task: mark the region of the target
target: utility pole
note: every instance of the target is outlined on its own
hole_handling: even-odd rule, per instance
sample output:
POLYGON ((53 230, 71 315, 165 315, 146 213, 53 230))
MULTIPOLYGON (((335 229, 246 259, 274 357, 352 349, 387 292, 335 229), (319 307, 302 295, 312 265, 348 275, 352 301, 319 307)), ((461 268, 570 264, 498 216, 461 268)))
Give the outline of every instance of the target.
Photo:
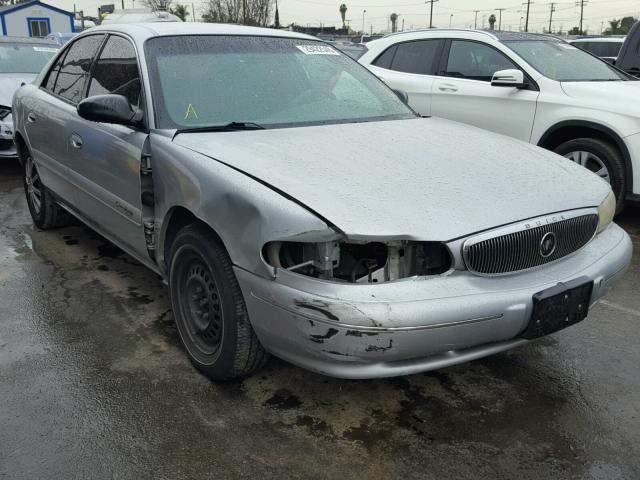
POLYGON ((192 16, 193 22, 196 22, 196 18, 195 11, 194 3, 192 3, 192 16))
POLYGON ((432 24, 433 14, 433 6, 435 2, 440 1, 438 0, 426 0, 425 4, 426 3, 429 3, 430 5, 430 11, 429 24, 429 28, 433 28, 433 22, 432 24))
POLYGON ((498 8, 495 10, 499 11, 499 24, 498 31, 501 31, 501 26, 502 12, 507 9, 505 8, 498 8))
POLYGON ((529 19, 530 9, 530 5, 535 2, 530 1, 532 0, 527 0, 526 4, 527 6, 526 15, 524 32, 528 32, 529 19))
POLYGON ((124 2, 124 0, 121 0, 121 5, 123 10, 125 9, 124 2))
POLYGON ((549 24, 548 33, 552 33, 552 24, 553 14, 555 11, 555 3, 551 3, 550 6, 550 13, 549 24))
POLYGON ((481 11, 479 10, 474 10, 475 16, 474 29, 477 29, 478 13, 481 11))
POLYGON ((583 29, 584 9, 584 7, 587 2, 586 0, 578 0, 580 1, 576 2, 576 6, 580 5, 580 19, 579 30, 579 34, 582 35, 584 34, 583 29))
POLYGON ((362 17, 362 30, 363 36, 365 33, 365 16, 366 10, 363 10, 362 17))

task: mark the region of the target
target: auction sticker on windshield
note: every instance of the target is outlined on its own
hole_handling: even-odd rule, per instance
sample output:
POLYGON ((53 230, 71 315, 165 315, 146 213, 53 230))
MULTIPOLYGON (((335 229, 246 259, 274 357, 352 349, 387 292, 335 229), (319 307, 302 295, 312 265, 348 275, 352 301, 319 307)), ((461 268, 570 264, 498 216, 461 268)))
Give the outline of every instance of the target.
POLYGON ((335 49, 327 45, 297 45, 296 47, 304 53, 308 55, 341 55, 335 49))

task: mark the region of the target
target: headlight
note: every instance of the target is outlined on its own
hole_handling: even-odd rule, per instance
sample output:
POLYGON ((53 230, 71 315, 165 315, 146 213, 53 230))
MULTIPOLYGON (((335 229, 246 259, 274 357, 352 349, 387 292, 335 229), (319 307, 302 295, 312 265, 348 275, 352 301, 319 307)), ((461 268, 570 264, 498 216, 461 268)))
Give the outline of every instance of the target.
POLYGON ((447 247, 442 242, 417 242, 404 240, 385 242, 360 242, 347 240, 315 243, 297 242, 270 242, 263 247, 263 255, 268 264, 274 267, 312 277, 354 283, 377 283, 415 276, 436 275, 447 272, 452 266, 452 257, 447 247))
POLYGON ((599 222, 598 226, 597 233, 604 231, 612 222, 616 212, 617 204, 615 196, 613 192, 611 191, 604 201, 601 204, 598 208, 599 222))

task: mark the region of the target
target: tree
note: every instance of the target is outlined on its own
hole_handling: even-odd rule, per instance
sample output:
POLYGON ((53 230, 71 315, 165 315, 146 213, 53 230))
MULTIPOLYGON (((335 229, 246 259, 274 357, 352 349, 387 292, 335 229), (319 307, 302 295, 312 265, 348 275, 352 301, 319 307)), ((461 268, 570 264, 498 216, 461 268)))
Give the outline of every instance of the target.
POLYGON ((568 35, 581 35, 580 29, 577 25, 576 27, 574 27, 568 31, 568 35))
POLYGON ((346 25, 345 23, 347 8, 346 4, 341 4, 339 8, 340 14, 341 14, 342 24, 342 28, 345 29, 346 29, 346 25))
POLYGON ((637 18, 631 16, 627 16, 619 20, 615 19, 609 21, 609 28, 606 29, 604 33, 606 35, 627 35, 633 25, 637 20, 637 18))
POLYGON ((180 4, 176 4, 176 6, 175 7, 171 9, 171 13, 175 15, 179 18, 184 22, 186 22, 189 15, 188 7, 185 5, 180 4))
POLYGON ((208 0, 202 16, 203 21, 214 23, 232 23, 257 26, 265 26, 269 24, 272 12, 273 0, 208 0))
POLYGON ((147 7, 154 11, 169 11, 173 0, 142 0, 142 4, 147 7))
POLYGON ((495 28, 495 24, 497 20, 495 15, 493 14, 491 14, 488 21, 489 21, 490 29, 491 30, 493 31, 495 28))

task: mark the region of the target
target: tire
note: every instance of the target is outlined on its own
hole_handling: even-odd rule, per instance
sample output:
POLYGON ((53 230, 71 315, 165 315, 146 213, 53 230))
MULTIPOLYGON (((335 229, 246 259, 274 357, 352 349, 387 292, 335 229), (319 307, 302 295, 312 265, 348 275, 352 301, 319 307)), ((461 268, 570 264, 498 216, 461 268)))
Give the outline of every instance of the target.
POLYGON ((37 168, 30 154, 23 163, 24 170, 23 177, 23 183, 29 211, 36 227, 42 230, 57 228, 67 225, 71 219, 70 214, 56 203, 51 193, 41 181, 37 168))
POLYGON ((260 343, 251 325, 242 293, 232 268, 232 264, 228 254, 221 242, 206 226, 197 223, 185 227, 179 231, 172 245, 169 259, 169 286, 172 306, 178 331, 191 360, 196 368, 213 380, 229 380, 248 376, 266 363, 269 356, 260 343))
POLYGON ((617 214, 621 211, 624 205, 626 179, 626 175, 624 163, 622 156, 618 150, 611 144, 601 140, 585 138, 581 138, 568 141, 563 143, 553 150, 554 152, 566 157, 586 167, 595 173, 603 171, 600 167, 605 166, 608 175, 605 177, 600 173, 601 177, 609 181, 617 200, 617 214))

